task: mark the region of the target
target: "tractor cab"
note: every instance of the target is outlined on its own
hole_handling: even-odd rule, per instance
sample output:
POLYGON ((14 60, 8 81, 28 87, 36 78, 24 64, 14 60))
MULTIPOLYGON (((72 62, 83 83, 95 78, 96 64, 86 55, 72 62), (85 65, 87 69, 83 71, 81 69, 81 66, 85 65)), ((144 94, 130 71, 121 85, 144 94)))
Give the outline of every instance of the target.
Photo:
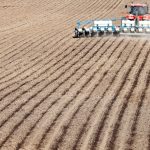
POLYGON ((146 20, 144 19, 146 15, 146 19, 147 17, 149 21, 150 18, 150 15, 148 13, 148 5, 146 4, 131 4, 128 6, 129 5, 125 5, 125 8, 128 8, 128 14, 126 15, 126 19, 133 20, 135 20, 137 18, 139 20, 146 20))
POLYGON ((136 16, 144 15, 148 14, 148 8, 146 4, 132 4, 130 8, 130 12, 129 13, 133 15, 138 15, 136 16))

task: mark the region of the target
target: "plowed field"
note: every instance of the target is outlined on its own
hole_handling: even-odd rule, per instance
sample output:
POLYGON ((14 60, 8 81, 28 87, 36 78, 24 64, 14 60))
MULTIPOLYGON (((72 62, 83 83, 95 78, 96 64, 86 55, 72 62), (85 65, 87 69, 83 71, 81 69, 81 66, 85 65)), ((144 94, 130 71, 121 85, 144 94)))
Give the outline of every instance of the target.
POLYGON ((76 21, 81 20, 101 18, 118 17, 123 16, 124 6, 130 0, 37 0, 2 0, 0 3, 0 102, 0 150, 7 150, 70 150, 150 150, 150 39, 146 38, 116 37, 83 38, 79 39, 72 38, 76 21))

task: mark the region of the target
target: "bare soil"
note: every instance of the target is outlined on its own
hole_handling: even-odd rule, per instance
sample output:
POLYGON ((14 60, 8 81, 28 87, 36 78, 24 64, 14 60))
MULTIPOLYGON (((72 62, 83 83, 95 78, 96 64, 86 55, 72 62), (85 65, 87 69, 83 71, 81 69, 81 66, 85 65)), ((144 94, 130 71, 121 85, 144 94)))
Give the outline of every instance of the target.
MULTIPOLYGON (((101 18, 117 18, 123 16, 126 12, 124 5, 131 1, 119 0, 62 0, 35 0, 2 0, 0 3, 0 102, 0 150, 57 150, 122 150, 126 149, 131 150, 150 150, 150 45, 150 40, 147 38, 113 37, 86 38, 76 39, 72 38, 75 25, 77 20, 81 20, 101 18)), ((149 0, 145 1, 150 4, 149 0)))

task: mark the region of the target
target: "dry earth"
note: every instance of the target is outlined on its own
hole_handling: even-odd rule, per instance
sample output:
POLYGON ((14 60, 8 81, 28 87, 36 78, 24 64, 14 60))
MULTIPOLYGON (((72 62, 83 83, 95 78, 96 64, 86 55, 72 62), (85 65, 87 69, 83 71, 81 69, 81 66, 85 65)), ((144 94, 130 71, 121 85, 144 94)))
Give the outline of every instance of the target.
POLYGON ((3 150, 49 150, 80 150, 141 150, 150 150, 150 40, 145 38, 112 37, 72 39, 72 32, 77 20, 93 19, 97 18, 120 17, 124 14, 124 5, 130 0, 36 0, 1 0, 0 3, 0 102, 0 149, 3 150))

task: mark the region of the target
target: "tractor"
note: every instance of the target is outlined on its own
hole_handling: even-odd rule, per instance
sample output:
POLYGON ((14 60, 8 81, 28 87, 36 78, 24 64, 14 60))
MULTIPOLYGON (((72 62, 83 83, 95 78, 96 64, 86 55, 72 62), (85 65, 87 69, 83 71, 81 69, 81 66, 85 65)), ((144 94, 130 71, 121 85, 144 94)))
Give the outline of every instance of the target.
POLYGON ((148 4, 138 4, 132 3, 128 5, 125 5, 125 8, 128 9, 128 13, 124 17, 118 18, 105 19, 101 19, 82 21, 78 21, 76 26, 74 32, 75 33, 74 38, 86 37, 101 36, 108 35, 112 35, 116 36, 123 35, 135 36, 140 35, 150 35, 150 15, 148 12, 148 8, 149 10, 148 4), (117 26, 115 22, 119 20, 120 24, 118 25, 117 26))

